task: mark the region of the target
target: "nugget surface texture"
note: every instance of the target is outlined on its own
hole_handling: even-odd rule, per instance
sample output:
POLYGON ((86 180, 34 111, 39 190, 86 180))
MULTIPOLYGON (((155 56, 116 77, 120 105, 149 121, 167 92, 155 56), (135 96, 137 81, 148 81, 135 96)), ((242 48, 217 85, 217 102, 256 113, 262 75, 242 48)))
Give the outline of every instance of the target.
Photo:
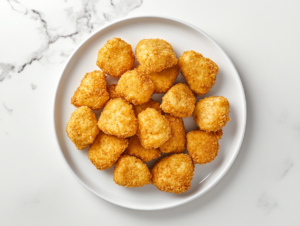
POLYGON ((190 88, 197 96, 207 93, 212 87, 215 84, 216 78, 219 68, 216 63, 209 59, 202 56, 201 54, 194 51, 185 51, 179 59, 178 65, 190 88))
POLYGON ((99 128, 105 133, 107 134, 116 136, 120 138, 125 138, 136 134, 137 126, 137 120, 131 105, 128 102, 121 98, 116 98, 110 100, 105 106, 100 116, 98 123, 99 128))
POLYGON ((193 112, 195 107, 196 99, 194 95, 187 85, 186 85, 182 83, 179 83, 175 85, 163 96, 162 101, 161 107, 162 109, 165 113, 169 113, 173 116, 178 117, 184 117, 186 118, 190 116, 193 112))
POLYGON ((103 72, 97 70, 90 73, 87 73, 82 80, 80 85, 75 92, 72 98, 71 99, 71 104, 72 104, 76 107, 85 106, 89 107, 94 110, 97 110, 101 108, 109 99, 109 94, 106 87, 106 77, 103 72))
POLYGON ((139 113, 147 109, 148 108, 153 108, 159 112, 160 114, 161 112, 160 106, 159 108, 160 103, 152 100, 151 98, 149 101, 141 105, 134 105, 133 108, 134 111, 136 116, 138 116, 139 113))
POLYGON ((112 99, 118 98, 122 98, 122 94, 117 92, 115 89, 117 85, 118 84, 111 84, 113 85, 109 85, 107 89, 110 97, 112 99))
POLYGON ((134 104, 135 105, 140 105, 149 101, 155 89, 155 85, 153 83, 145 74, 141 73, 136 70, 132 70, 127 72, 123 74, 118 83, 115 90, 119 93, 128 101, 134 104))
POLYGON ((171 128, 167 119, 157 111, 155 109, 151 108, 147 108, 147 109, 138 114, 138 130, 137 134, 143 147, 147 149, 152 149, 160 147, 163 144, 168 140, 170 139, 171 135, 171 128))
POLYGON ((192 158, 194 163, 197 164, 205 164, 210 162, 213 161, 218 154, 219 149, 219 145, 218 140, 221 139, 222 135, 222 130, 220 130, 216 132, 210 132, 208 133, 204 131, 198 130, 196 131, 192 131, 188 133, 187 134, 187 149, 189 154, 192 158))
POLYGON ((161 146, 160 147, 160 151, 164 153, 180 153, 184 151, 186 147, 186 136, 184 124, 182 118, 176 117, 174 117, 168 114, 165 114, 166 119, 168 120, 171 128, 171 138, 161 146))
POLYGON ((108 135, 100 131, 100 132, 91 146, 88 153, 88 157, 95 167, 100 170, 104 170, 110 168, 118 159, 128 146, 128 140, 123 138, 119 138, 114 136, 108 135))
MULTIPOLYGON (((179 66, 177 65, 173 66, 173 67, 165 69, 160 72, 154 72, 146 74, 151 80, 154 83, 155 87, 155 93, 165 93, 171 88, 177 77, 179 73, 179 66)), ((144 70, 141 65, 136 69, 139 71, 144 71, 144 70)))
POLYGON ((94 140, 99 132, 99 129, 97 125, 97 120, 95 116, 95 115, 91 109, 85 106, 76 109, 72 114, 67 124, 67 126, 66 131, 68 136, 75 145, 77 149, 81 150, 85 149, 88 145, 93 143, 94 140))
POLYGON ((121 186, 130 187, 141 187, 145 185, 150 184, 152 176, 146 164, 145 164, 139 159, 134 156, 124 155, 122 155, 117 162, 115 166, 114 173, 114 179, 115 183, 121 186))
POLYGON ((131 45, 127 43, 119 38, 114 38, 109 40, 108 40, 106 44, 99 50, 97 62, 96 63, 99 68, 105 73, 113 77, 119 78, 123 74, 127 71, 132 69, 134 65, 135 58, 132 49, 131 45))
POLYGON ((155 72, 159 72, 165 69, 172 67, 176 65, 178 61, 172 47, 169 43, 164 40, 160 39, 143 39, 137 44, 135 52, 136 52, 136 56, 138 61, 143 67, 144 71, 148 73, 155 72))
POLYGON ((198 101, 196 105, 195 110, 193 113, 194 121, 195 119, 196 123, 200 128, 200 129, 208 132, 213 131, 217 131, 223 128, 230 119, 229 115, 230 109, 229 111, 230 105, 228 101, 225 97, 219 96, 210 96, 212 97, 207 97, 198 101))
POLYGON ((190 156, 185 154, 173 154, 173 155, 162 158, 159 162, 155 164, 151 170, 152 176, 152 184, 156 186, 159 190, 171 193, 179 194, 184 192, 188 190, 191 186, 191 182, 193 178, 194 172, 195 167, 190 156))
POLYGON ((140 159, 145 163, 154 159, 156 159, 161 156, 161 152, 157 149, 146 149, 142 146, 138 137, 138 136, 135 135, 129 138, 128 137, 129 143, 128 147, 124 153, 125 154, 131 155, 135 156, 140 159))

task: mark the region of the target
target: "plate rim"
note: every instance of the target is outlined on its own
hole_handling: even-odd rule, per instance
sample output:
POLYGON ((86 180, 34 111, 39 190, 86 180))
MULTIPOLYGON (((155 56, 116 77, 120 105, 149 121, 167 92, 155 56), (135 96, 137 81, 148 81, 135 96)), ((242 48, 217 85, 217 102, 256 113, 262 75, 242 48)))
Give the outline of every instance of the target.
POLYGON ((53 130, 57 148, 65 164, 71 173, 81 185, 95 195, 110 203, 126 208, 135 210, 150 211, 168 209, 182 205, 192 201, 208 192, 210 190, 222 179, 231 167, 237 156, 239 152, 244 139, 247 121, 247 107, 245 90, 239 74, 235 66, 230 58, 227 54, 212 38, 199 28, 188 22, 173 17, 157 15, 144 15, 140 16, 135 16, 127 17, 119 19, 107 24, 93 32, 80 42, 80 43, 72 52, 68 58, 62 69, 59 77, 56 83, 53 101, 53 109, 52 114, 53 130), (199 33, 203 35, 208 39, 222 52, 229 62, 231 66, 237 75, 237 78, 243 94, 242 102, 244 113, 243 121, 241 138, 238 142, 236 150, 226 165, 224 169, 210 185, 206 188, 200 192, 176 204, 167 205, 162 207, 147 208, 139 208, 120 203, 105 197, 95 191, 85 184, 77 175, 72 169, 64 156, 60 146, 56 130, 56 114, 55 116, 56 108, 57 92, 62 79, 64 73, 69 63, 78 50, 82 45, 99 32, 103 30, 112 25, 129 20, 138 19, 140 18, 151 18, 167 20, 173 21, 184 25, 191 28, 199 33))

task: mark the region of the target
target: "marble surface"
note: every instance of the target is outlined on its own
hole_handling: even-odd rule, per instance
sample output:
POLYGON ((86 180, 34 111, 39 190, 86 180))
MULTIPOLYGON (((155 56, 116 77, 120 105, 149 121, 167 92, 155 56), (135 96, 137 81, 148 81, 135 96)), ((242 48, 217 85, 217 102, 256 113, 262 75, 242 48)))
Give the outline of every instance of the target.
POLYGON ((0 225, 88 225, 92 224, 111 225, 140 225, 167 224, 180 225, 190 223, 213 225, 227 224, 234 225, 300 225, 300 218, 298 214, 300 207, 300 138, 300 107, 298 103, 300 76, 299 62, 300 56, 299 1, 246 1, 228 0, 205 1, 111 0, 98 1, 94 0, 43 0, 2 0, 0 4, 0 146, 1 153, 0 162, 0 225), (143 212, 121 208, 98 198, 81 186, 66 168, 55 144, 52 123, 53 98, 56 84, 63 66, 72 51, 87 35, 115 19, 146 14, 163 15, 179 18, 191 23, 208 33, 229 55, 240 74, 246 93, 248 112, 248 122, 244 141, 237 159, 226 175, 211 191, 194 201, 183 206, 163 211, 143 212))

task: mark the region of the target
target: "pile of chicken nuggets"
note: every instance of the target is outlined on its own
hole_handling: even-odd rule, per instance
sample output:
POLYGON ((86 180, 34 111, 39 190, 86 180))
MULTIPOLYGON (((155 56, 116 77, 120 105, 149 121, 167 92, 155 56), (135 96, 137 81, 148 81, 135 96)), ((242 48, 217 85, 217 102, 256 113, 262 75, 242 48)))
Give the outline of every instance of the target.
POLYGON ((221 96, 212 96, 201 99, 197 102, 195 97, 205 94, 214 86, 219 68, 215 62, 192 50, 184 52, 178 60, 171 44, 161 39, 143 39, 137 44, 134 55, 131 45, 119 38, 112 38, 99 51, 96 65, 101 69, 86 74, 71 99, 71 104, 78 108, 72 113, 66 129, 67 134, 78 150, 83 150, 89 146, 88 157, 92 164, 99 170, 107 170, 115 164, 113 181, 120 186, 131 187, 140 187, 151 183, 162 191, 179 194, 190 189, 196 164, 205 164, 214 160, 218 154, 219 148, 219 140, 223 135, 222 129, 230 119, 229 114, 230 105, 227 99, 221 96), (183 118, 193 117, 199 129, 186 133, 183 118), (117 84, 107 85, 106 79, 108 75, 119 79, 117 84), (155 101, 150 98, 156 93, 164 93, 161 103, 155 101), (180 70, 187 83, 174 83, 180 70), (100 109, 104 107, 98 121, 93 111, 100 109), (159 159, 150 170, 146 163, 155 159, 159 159), (135 56, 139 64, 138 68, 134 68, 135 56), (161 157, 163 153, 168 153, 166 157, 161 157), (183 152, 187 149, 187 154, 183 152))

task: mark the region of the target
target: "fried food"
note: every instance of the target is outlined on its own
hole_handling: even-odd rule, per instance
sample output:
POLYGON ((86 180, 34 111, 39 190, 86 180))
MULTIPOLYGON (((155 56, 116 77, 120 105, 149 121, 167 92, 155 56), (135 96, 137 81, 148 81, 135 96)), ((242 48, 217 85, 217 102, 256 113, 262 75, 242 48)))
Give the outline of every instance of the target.
POLYGON ((119 38, 115 38, 108 40, 106 44, 99 50, 97 62, 96 63, 99 68, 105 73, 113 77, 119 78, 123 74, 127 71, 133 69, 135 60, 134 54, 133 54, 131 45, 119 38))
POLYGON ((208 133, 204 131, 198 130, 196 131, 192 131, 188 133, 187 134, 187 150, 189 154, 192 158, 194 163, 197 164, 205 164, 210 162, 213 161, 218 154, 219 149, 219 145, 218 140, 221 139, 222 135, 222 130, 220 130, 216 132, 210 132, 208 133))
POLYGON ((154 149, 159 147, 169 140, 171 136, 171 128, 167 119, 157 111, 155 109, 151 108, 147 108, 147 109, 138 114, 138 129, 137 134, 143 147, 147 149, 154 149))
MULTIPOLYGON (((165 69, 160 72, 154 72, 147 74, 146 72, 146 74, 151 80, 154 83, 155 87, 155 93, 165 93, 171 88, 177 77, 179 73, 179 69, 178 65, 175 65, 175 66, 165 69)), ((139 67, 136 69, 139 71, 144 71, 144 70, 140 64, 139 67)))
POLYGON ((219 68, 216 63, 209 59, 204 57, 201 54, 194 51, 185 51, 181 56, 178 63, 181 71, 187 82, 191 90, 198 96, 207 93, 212 87, 215 84, 216 78, 219 68))
POLYGON ((195 167, 192 160, 190 156, 185 154, 173 154, 173 155, 162 158, 159 162, 155 164, 151 170, 152 178, 152 184, 156 186, 159 190, 171 193, 179 194, 184 192, 188 190, 191 186, 191 182, 193 178, 194 172, 195 167))
POLYGON ((117 92, 115 89, 117 85, 118 84, 111 84, 113 85, 109 85, 107 89, 108 89, 108 92, 111 99, 122 97, 122 94, 117 92))
POLYGON ((163 96, 161 106, 160 106, 165 113, 169 113, 173 116, 178 117, 184 117, 186 118, 190 116, 193 112, 195 107, 196 99, 194 95, 190 89, 189 90, 188 86, 182 83, 179 83, 175 85, 163 96))
POLYGON ((115 166, 114 175, 114 179, 115 183, 121 186, 130 187, 141 187, 145 185, 150 184, 152 176, 146 164, 145 164, 139 159, 134 156, 124 155, 122 155, 117 162, 115 166))
POLYGON ((95 116, 95 115, 91 109, 85 106, 84 106, 77 108, 72 114, 67 124, 67 126, 66 131, 68 136, 75 145, 77 149, 81 150, 85 149, 88 145, 93 143, 94 140, 99 132, 99 129, 97 125, 97 120, 95 116))
POLYGON ((160 106, 159 108, 160 103, 152 100, 151 98, 149 101, 141 105, 133 105, 133 109, 135 113, 135 114, 137 117, 139 113, 147 109, 148 108, 155 108, 153 109, 157 110, 160 114, 161 112, 160 106))
POLYGON ((131 70, 133 71, 129 71, 122 75, 116 87, 116 92, 121 93, 124 98, 135 105, 140 105, 149 101, 155 89, 155 85, 153 83, 145 74, 141 73, 136 70, 131 70))
POLYGON ((168 114, 165 114, 165 117, 169 122, 171 129, 171 138, 161 146, 160 147, 160 151, 164 153, 180 153, 184 151, 186 147, 186 136, 184 124, 182 118, 174 117, 168 114))
POLYGON ((124 138, 132 136, 136 134, 137 126, 137 120, 131 105, 128 102, 121 98, 116 98, 110 100, 105 106, 100 116, 98 123, 99 128, 105 133, 107 134, 116 136, 120 138, 124 138))
POLYGON ((124 153, 125 154, 131 155, 135 156, 140 159, 145 163, 154 159, 156 159, 161 156, 161 152, 157 149, 146 149, 142 146, 138 137, 139 136, 134 135, 127 140, 129 140, 129 144, 128 147, 124 153))
POLYGON ((207 97, 198 101, 196 105, 195 109, 193 113, 193 116, 196 123, 200 128, 200 129, 205 131, 208 132, 213 131, 217 131, 223 128, 230 119, 229 115, 230 109, 229 111, 230 105, 228 101, 225 97, 219 96, 210 96, 212 97, 207 97))
POLYGON ((128 146, 128 141, 127 139, 115 137, 116 136, 107 135, 101 131, 100 132, 91 146, 88 153, 88 157, 95 167, 100 170, 104 170, 110 168, 118 159, 128 146))
POLYGON ((75 92, 72 98, 71 99, 71 104, 72 104, 76 107, 86 106, 89 107, 94 110, 99 110, 109 99, 109 93, 107 92, 106 83, 106 77, 104 73, 100 71, 95 70, 95 71, 86 74, 82 80, 80 85, 75 92))
POLYGON ((143 39, 137 44, 135 52, 136 52, 136 56, 138 61, 143 67, 146 73, 156 72, 160 72, 165 69, 172 67, 176 65, 178 61, 172 47, 169 43, 164 40, 160 39, 143 39))

